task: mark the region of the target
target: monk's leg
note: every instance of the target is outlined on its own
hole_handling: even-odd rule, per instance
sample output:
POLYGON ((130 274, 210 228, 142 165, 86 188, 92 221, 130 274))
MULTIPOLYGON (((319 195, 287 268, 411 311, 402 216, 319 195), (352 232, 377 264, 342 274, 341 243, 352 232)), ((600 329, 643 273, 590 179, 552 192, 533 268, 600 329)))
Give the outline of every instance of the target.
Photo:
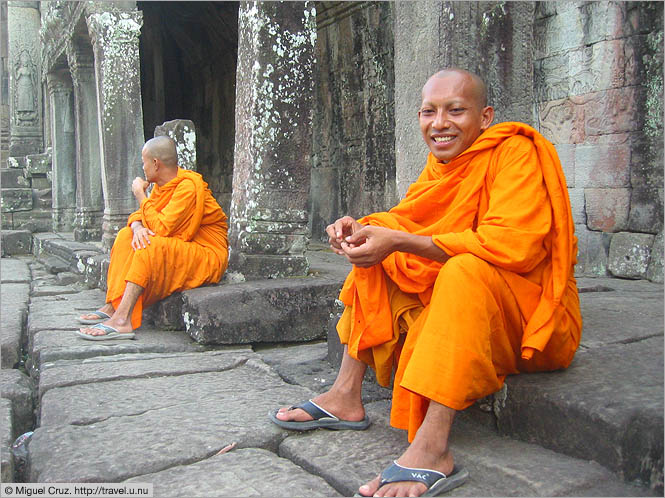
MULTIPOLYGON (((423 419, 400 421, 400 426, 408 427, 411 445, 396 462, 407 467, 436 470, 448 475, 453 469, 454 461, 448 440, 455 411, 464 409, 480 398, 498 390, 507 374, 517 373, 516 360, 519 355, 522 330, 520 311, 514 296, 497 270, 486 262, 470 254, 454 256, 442 268, 436 282, 426 318, 418 330, 415 326, 410 328, 401 354, 395 380, 402 392, 399 396, 393 395, 393 408, 412 397, 411 406, 400 406, 397 412, 417 415, 421 399, 428 403, 423 419)), ((377 490, 379 480, 374 480, 359 489, 361 494, 380 496, 420 496, 425 490, 425 485, 417 482, 388 483, 377 490)))
MULTIPOLYGON (((102 324, 113 328, 122 333, 132 332, 131 315, 138 298, 142 295, 144 288, 132 282, 127 282, 122 298, 117 308, 110 319, 102 324)), ((99 329, 91 328, 80 328, 81 332, 90 335, 103 335, 105 332, 99 329)))
MULTIPOLYGON (((367 366, 366 364, 350 356, 347 351, 347 346, 345 346, 341 365, 336 379, 330 390, 312 399, 316 404, 343 420, 352 421, 360 421, 365 417, 365 413, 361 395, 362 383, 367 366)), ((284 421, 305 421, 312 420, 312 416, 300 409, 290 410, 286 406, 277 412, 276 417, 284 421)))
MULTIPOLYGON (((453 455, 449 450, 448 441, 456 410, 432 401, 429 405, 425 418, 410 446, 400 458, 395 461, 400 465, 406 467, 424 469, 433 469, 448 475, 452 472, 454 465, 453 455)), ((380 476, 359 488, 359 493, 364 496, 401 496, 421 496, 427 489, 424 483, 413 482, 401 482, 383 486, 379 490, 380 476)))

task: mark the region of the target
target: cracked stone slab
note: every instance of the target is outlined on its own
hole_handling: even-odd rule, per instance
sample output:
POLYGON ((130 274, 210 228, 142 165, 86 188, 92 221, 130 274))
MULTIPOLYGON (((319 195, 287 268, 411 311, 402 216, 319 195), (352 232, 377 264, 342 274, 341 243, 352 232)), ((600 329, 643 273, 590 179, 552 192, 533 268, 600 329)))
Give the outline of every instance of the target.
POLYGON ((224 454, 214 456, 199 462, 175 467, 156 473, 144 475, 123 481, 129 483, 152 483, 154 495, 162 498, 190 496, 220 497, 239 496, 254 496, 331 497, 340 495, 321 478, 308 473, 288 460, 262 449, 247 448, 228 452, 224 454))
POLYGON ((243 365, 227 371, 146 379, 130 379, 52 389, 42 399, 42 425, 36 429, 30 443, 29 478, 32 482, 116 482, 204 459, 217 453, 234 441, 238 448, 262 448, 275 451, 287 433, 269 421, 269 411, 290 401, 312 395, 304 388, 285 384, 269 366, 258 360, 250 360, 243 365))
POLYGON ((613 343, 622 343, 640 340, 658 335, 662 336, 664 332, 664 306, 663 289, 660 285, 660 292, 631 292, 621 291, 580 293, 580 303, 583 320, 583 328, 581 346, 589 348, 594 348, 613 343))
POLYGON ((144 325, 136 331, 136 340, 106 341, 87 341, 75 335, 72 330, 60 330, 54 329, 35 332, 31 337, 30 351, 32 358, 32 366, 36 371, 31 372, 32 376, 37 376, 42 364, 62 360, 68 360, 133 353, 165 353, 188 352, 201 352, 211 349, 194 342, 188 335, 181 331, 160 330, 148 325, 144 325))
POLYGON ((14 439, 25 432, 31 430, 34 424, 33 417, 33 396, 31 380, 27 375, 16 369, 2 369, 0 372, 0 393, 2 398, 10 401, 13 415, 13 431, 12 436, 14 439))
POLYGON ((610 469, 623 475, 627 481, 639 480, 655 488, 663 484, 663 338, 658 337, 628 344, 618 344, 578 352, 570 367, 562 371, 514 376, 507 380, 507 395, 497 414, 498 427, 502 433, 542 445, 551 449, 577 457, 596 461, 610 469))
POLYGON ((2 284, 9 283, 29 283, 31 280, 31 276, 30 269, 27 263, 23 260, 11 258, 0 258, 0 272, 2 284))
MULTIPOLYGON (((328 360, 328 344, 324 342, 290 345, 273 345, 267 348, 262 347, 256 349, 257 353, 268 364, 272 366, 287 383, 300 385, 318 393, 326 391, 333 385, 339 368, 331 366, 328 360)), ((383 388, 376 383, 376 378, 369 368, 363 384, 362 396, 365 403, 392 398, 392 389, 383 388)), ((303 400, 292 400, 292 404, 303 400)))
POLYGON ((218 372, 237 367, 255 355, 251 349, 247 348, 195 353, 138 353, 96 357, 79 360, 63 360, 42 364, 39 382, 39 399, 51 389, 92 383, 141 378, 164 377, 209 372, 218 372))
MULTIPOLYGON (((652 495, 648 490, 628 485, 620 481, 607 470, 595 463, 564 456, 538 446, 502 437, 487 428, 472 423, 460 416, 454 424, 450 442, 457 464, 464 466, 470 472, 470 478, 464 485, 446 494, 446 496, 629 496, 652 495)), ((388 426, 389 403, 379 402, 365 406, 373 422, 367 431, 331 431, 321 430, 288 436, 280 446, 280 455, 291 460, 311 473, 322 477, 344 496, 352 496, 359 486, 375 477, 408 447, 406 432, 388 426)))
MULTIPOLYGON (((74 294, 80 292, 80 291, 72 286, 51 285, 47 283, 46 285, 35 286, 31 293, 32 297, 55 296, 59 296, 65 294, 74 294)), ((55 283, 55 278, 53 278, 53 282, 55 283)))

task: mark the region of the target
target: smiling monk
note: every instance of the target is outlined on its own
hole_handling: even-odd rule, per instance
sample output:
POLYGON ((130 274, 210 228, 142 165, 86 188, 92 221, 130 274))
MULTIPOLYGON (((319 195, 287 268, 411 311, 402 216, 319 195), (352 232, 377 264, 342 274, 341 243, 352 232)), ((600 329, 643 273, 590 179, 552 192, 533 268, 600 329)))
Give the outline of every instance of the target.
POLYGON ((455 464, 448 440, 455 413, 501 388, 507 375, 564 368, 570 364, 581 337, 581 318, 574 272, 577 248, 565 179, 554 147, 532 127, 512 121, 491 126, 495 110, 487 105, 485 84, 474 74, 458 69, 446 69, 432 76, 424 85, 418 117, 423 137, 430 151, 424 170, 396 208, 356 220, 345 216, 327 227, 331 248, 354 264, 339 296, 346 306, 337 327, 345 352, 337 379, 331 389, 309 401, 271 413, 272 421, 285 428, 302 430, 320 427, 362 430, 369 425, 361 399, 362 379, 368 364, 375 370, 378 382, 387 387, 395 370, 390 424, 408 431, 409 448, 377 478, 358 488, 362 496, 436 496, 464 483, 469 473, 455 464))
POLYGON ((127 226, 119 231, 113 246, 108 270, 106 304, 100 309, 81 316, 78 322, 95 325, 76 332, 83 339, 100 340, 134 339, 134 330, 140 327, 143 309, 173 293, 219 281, 227 266, 227 227, 226 216, 199 174, 178 167, 176 145, 170 137, 158 136, 146 142, 141 153, 145 179, 138 177, 133 181, 132 192, 141 207, 129 217, 127 226), (151 183, 154 187, 149 197, 145 193, 151 183))

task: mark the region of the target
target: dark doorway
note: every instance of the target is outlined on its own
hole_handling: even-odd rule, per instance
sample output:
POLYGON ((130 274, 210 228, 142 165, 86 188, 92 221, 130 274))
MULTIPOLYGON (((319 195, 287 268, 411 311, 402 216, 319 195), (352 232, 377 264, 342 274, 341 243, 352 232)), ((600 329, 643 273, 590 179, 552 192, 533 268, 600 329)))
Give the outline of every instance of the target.
POLYGON ((152 137, 156 126, 174 119, 188 119, 194 121, 197 137, 197 167, 227 214, 229 209, 232 187, 233 156, 235 132, 235 90, 238 37, 238 2, 153 2, 136 2, 143 15, 143 26, 140 39, 141 73, 144 129, 147 140, 152 137))

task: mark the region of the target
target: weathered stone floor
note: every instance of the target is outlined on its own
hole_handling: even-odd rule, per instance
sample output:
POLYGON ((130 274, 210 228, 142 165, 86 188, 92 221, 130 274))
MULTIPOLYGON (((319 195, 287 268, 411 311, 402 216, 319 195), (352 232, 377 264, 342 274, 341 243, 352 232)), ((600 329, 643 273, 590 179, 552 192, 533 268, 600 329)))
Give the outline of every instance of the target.
MULTIPOLYGON (((25 480, 35 482, 152 482, 156 496, 350 496, 407 447, 406 434, 388 426, 389 390, 367 385, 365 403, 373 423, 366 432, 316 431, 302 434, 282 430, 268 421, 268 410, 314 396, 332 384, 336 370, 329 363, 326 342, 244 344, 203 347, 184 332, 147 324, 138 331, 137 340, 108 344, 80 340, 71 332, 78 327, 72 317, 101 303, 103 291, 85 289, 77 283, 60 285, 43 263, 29 256, 2 258, 2 409, 3 482, 12 477, 11 461, 6 450, 8 443, 35 423, 25 480), (18 369, 4 366, 5 350, 19 358, 25 350, 30 378, 18 369), (25 423, 34 401, 36 418, 25 423)), ((581 296, 585 321, 584 343, 571 367, 563 372, 510 377, 505 390, 459 415, 451 443, 458 462, 469 469, 471 477, 467 484, 451 492, 450 496, 641 496, 662 494, 663 442, 663 286, 650 283, 604 279, 580 279, 581 296)), ((224 313, 220 304, 207 310, 224 313)))

